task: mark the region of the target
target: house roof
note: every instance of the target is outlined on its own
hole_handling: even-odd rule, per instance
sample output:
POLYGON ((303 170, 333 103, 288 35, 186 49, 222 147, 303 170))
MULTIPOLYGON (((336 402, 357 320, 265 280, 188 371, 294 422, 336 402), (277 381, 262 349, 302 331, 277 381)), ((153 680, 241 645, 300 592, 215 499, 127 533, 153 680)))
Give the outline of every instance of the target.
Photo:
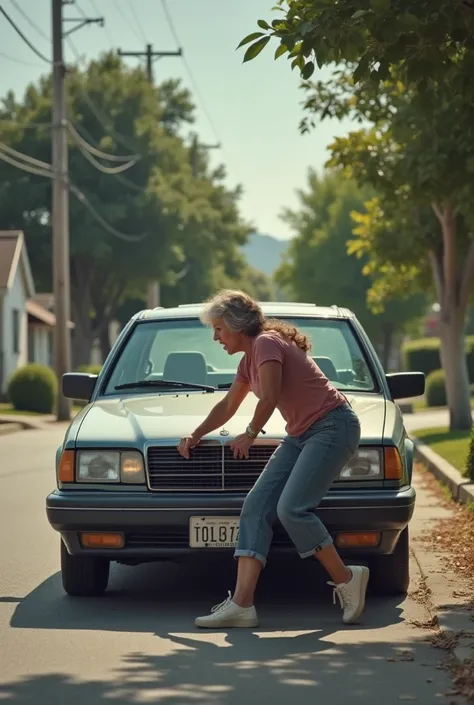
POLYGON ((49 311, 54 312, 54 293, 36 293, 33 299, 34 301, 49 311))
POLYGON ((13 230, 9 231, 0 231, 0 290, 9 290, 13 284, 18 268, 21 267, 23 272, 26 285, 27 295, 29 297, 33 296, 35 292, 34 284, 24 238, 23 232, 13 230))
MULTIPOLYGON (((26 304, 26 309, 29 317, 41 322, 53 328, 56 324, 56 318, 54 314, 39 303, 34 300, 28 300, 26 304)), ((73 329, 75 326, 73 322, 69 320, 68 325, 68 329, 73 329)))

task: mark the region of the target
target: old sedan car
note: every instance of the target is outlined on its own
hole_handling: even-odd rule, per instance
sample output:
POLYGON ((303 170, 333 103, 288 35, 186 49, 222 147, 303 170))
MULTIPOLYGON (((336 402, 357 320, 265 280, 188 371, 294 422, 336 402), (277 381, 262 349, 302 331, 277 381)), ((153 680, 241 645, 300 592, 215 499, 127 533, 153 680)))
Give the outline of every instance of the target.
MULTIPOLYGON (((64 396, 88 402, 70 424, 56 458, 57 487, 46 499, 46 512, 51 526, 60 533, 62 579, 65 592, 73 596, 100 595, 107 589, 110 561, 130 565, 209 552, 231 551, 237 540, 241 503, 285 433, 283 417, 276 410, 245 460, 235 460, 226 442, 244 430, 251 419, 257 399, 250 393, 231 422, 205 437, 187 461, 177 451, 178 440, 192 431, 231 385, 241 355, 228 356, 212 338, 212 332, 199 321, 200 304, 141 311, 123 329, 99 375, 72 373, 63 376, 64 396)), ((371 590, 380 593, 406 593, 409 581, 409 524, 415 505, 415 491, 411 485, 413 444, 405 431, 402 414, 395 400, 424 394, 425 376, 421 373, 385 374, 373 346, 352 311, 335 307, 318 307, 311 304, 269 303, 261 305, 266 315, 296 323, 312 341, 314 359, 325 374, 345 394, 360 418, 362 432, 359 449, 343 470, 316 511, 329 529, 342 556, 371 567, 371 590)), ((287 534, 277 522, 271 550, 273 554, 294 550, 287 534)))

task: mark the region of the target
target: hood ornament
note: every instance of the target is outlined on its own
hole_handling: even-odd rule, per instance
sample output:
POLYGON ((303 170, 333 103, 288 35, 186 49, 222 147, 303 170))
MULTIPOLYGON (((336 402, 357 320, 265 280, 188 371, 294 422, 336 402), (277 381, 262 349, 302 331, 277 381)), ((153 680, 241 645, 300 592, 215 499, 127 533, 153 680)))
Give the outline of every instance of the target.
POLYGON ((220 431, 220 436, 224 436, 224 437, 229 435, 229 431, 227 429, 223 428, 220 431))

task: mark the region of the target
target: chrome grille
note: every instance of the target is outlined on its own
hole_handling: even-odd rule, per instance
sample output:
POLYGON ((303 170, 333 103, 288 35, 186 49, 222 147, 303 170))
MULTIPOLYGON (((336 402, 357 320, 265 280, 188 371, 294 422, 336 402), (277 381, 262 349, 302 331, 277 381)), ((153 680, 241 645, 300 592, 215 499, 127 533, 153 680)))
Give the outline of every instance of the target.
POLYGON ((158 491, 240 491, 245 492, 251 489, 277 446, 275 445, 254 445, 250 450, 248 460, 234 460, 231 448, 218 444, 204 444, 196 447, 191 453, 191 457, 188 461, 182 457, 175 447, 161 446, 149 446, 147 454, 147 469, 150 490, 158 491))

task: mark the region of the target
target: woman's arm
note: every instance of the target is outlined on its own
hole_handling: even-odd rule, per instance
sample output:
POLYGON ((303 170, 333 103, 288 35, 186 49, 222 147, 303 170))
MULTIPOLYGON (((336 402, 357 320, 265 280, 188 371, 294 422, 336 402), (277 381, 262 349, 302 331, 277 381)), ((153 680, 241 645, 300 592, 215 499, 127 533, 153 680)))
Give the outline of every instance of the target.
POLYGON ((190 457, 190 450, 197 445, 202 437, 223 425, 232 418, 240 406, 250 390, 249 384, 240 378, 234 380, 232 385, 224 398, 214 406, 203 423, 198 426, 190 436, 181 439, 178 449, 181 455, 187 459, 190 457))
POLYGON ((262 430, 276 408, 281 392, 282 364, 275 360, 270 360, 261 364, 259 368, 260 398, 255 409, 254 415, 247 432, 243 433, 235 438, 234 440, 229 442, 231 448, 236 459, 249 457, 249 451, 255 440, 256 435, 262 430))
POLYGON ((254 432, 260 432, 268 421, 273 413, 278 403, 281 391, 282 373, 282 364, 274 360, 270 360, 260 365, 258 372, 260 388, 260 398, 256 406, 253 418, 250 425, 254 432))
POLYGON ((201 438, 224 424, 232 418, 240 406, 250 390, 248 383, 239 380, 235 380, 224 398, 215 405, 205 420, 195 430, 191 436, 201 438))

